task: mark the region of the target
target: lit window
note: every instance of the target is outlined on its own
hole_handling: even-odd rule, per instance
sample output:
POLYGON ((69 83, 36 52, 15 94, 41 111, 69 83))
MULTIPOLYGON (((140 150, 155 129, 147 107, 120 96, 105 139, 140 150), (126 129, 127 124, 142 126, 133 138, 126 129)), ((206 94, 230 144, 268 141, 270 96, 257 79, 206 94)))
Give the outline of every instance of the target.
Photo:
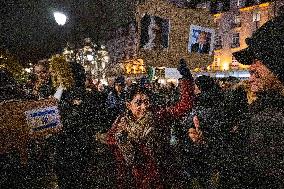
POLYGON ((231 48, 235 48, 240 46, 240 34, 238 33, 234 33, 232 37, 232 41, 231 48))
POLYGON ((215 38, 215 47, 216 51, 217 49, 221 49, 222 47, 222 37, 217 35, 215 38))
POLYGON ((237 0, 237 7, 241 8, 242 7, 244 6, 245 0, 237 0))
POLYGON ((239 24, 241 22, 241 18, 240 15, 235 15, 234 22, 235 24, 239 24))
POLYGON ((257 12, 253 12, 253 22, 257 22, 261 20, 260 19, 261 15, 259 11, 255 11, 257 12))
POLYGON ((218 57, 214 58, 214 62, 213 66, 214 64, 213 69, 215 70, 219 70, 220 68, 220 58, 216 58, 218 57))
POLYGON ((236 15, 235 16, 232 24, 232 28, 242 27, 241 26, 241 17, 239 13, 236 15))

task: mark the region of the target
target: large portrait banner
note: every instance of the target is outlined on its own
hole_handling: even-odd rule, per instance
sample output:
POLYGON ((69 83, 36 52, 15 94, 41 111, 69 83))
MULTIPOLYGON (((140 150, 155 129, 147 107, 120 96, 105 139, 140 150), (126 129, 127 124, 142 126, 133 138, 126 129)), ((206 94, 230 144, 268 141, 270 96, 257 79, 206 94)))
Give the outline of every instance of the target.
POLYGON ((214 29, 203 27, 195 25, 190 25, 189 37, 188 50, 190 53, 194 53, 207 54, 211 55, 214 47, 214 41, 215 33, 214 29))
POLYGON ((160 17, 148 15, 149 14, 145 14, 143 18, 141 20, 141 29, 140 44, 140 48, 147 49, 165 49, 169 47, 169 36, 170 24, 168 19, 164 19, 160 17))

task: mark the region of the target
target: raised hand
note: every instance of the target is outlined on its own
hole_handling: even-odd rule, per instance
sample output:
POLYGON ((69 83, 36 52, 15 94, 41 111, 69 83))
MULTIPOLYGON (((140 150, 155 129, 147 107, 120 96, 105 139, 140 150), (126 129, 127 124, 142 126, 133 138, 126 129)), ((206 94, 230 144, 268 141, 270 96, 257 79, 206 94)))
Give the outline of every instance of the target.
POLYGON ((192 79, 192 75, 188 67, 187 66, 185 59, 180 59, 179 63, 178 68, 177 68, 180 73, 181 74, 183 78, 188 79, 192 79))

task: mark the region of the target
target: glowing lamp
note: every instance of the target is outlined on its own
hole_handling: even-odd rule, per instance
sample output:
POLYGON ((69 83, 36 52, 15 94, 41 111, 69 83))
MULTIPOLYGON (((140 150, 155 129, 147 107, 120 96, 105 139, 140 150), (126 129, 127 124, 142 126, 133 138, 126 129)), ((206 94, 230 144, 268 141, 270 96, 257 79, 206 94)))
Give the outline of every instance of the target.
POLYGON ((57 23, 57 24, 62 26, 65 25, 65 24, 67 20, 67 18, 65 14, 58 12, 54 12, 54 16, 55 20, 57 23))

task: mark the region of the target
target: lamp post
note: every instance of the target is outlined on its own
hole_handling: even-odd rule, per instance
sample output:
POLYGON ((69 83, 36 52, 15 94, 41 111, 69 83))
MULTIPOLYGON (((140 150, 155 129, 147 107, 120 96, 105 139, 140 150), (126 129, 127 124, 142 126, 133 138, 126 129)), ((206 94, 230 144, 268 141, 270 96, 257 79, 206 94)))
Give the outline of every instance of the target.
POLYGON ((73 57, 73 51, 70 47, 68 41, 68 33, 65 31, 62 30, 64 29, 66 30, 68 28, 63 28, 63 27, 66 23, 68 18, 67 17, 64 13, 56 11, 52 13, 56 22, 60 27, 59 31, 60 35, 60 36, 64 42, 64 45, 67 44, 67 46, 68 47, 64 48, 63 54, 65 57, 67 61, 71 61, 73 57), (67 33, 67 34, 65 37, 65 33, 67 33))

